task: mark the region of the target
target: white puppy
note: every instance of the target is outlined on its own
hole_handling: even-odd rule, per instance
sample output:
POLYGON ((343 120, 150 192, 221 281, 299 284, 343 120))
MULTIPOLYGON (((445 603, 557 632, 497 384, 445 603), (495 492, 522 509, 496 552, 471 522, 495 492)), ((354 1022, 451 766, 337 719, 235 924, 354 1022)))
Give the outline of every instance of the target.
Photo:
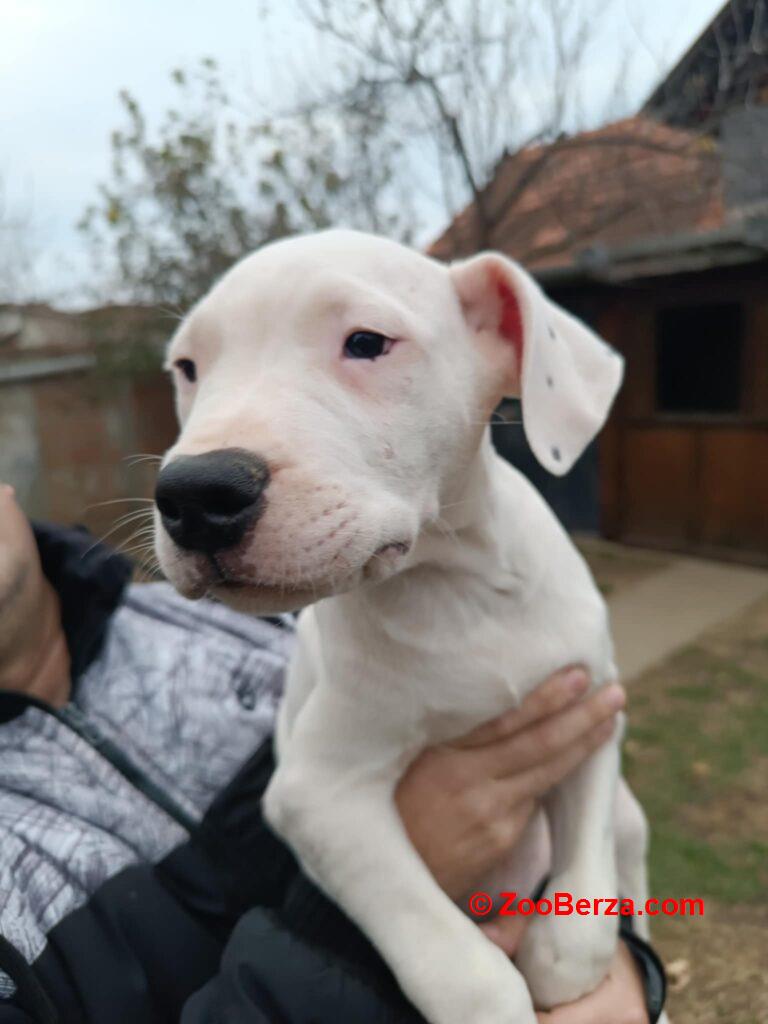
MULTIPOLYGON (((518 961, 524 977, 440 889, 410 844, 393 803, 393 790, 406 765, 426 745, 453 737, 517 704, 543 677, 571 662, 587 665, 596 687, 616 677, 606 610, 582 558, 536 490, 493 452, 486 422, 502 395, 521 395, 527 439, 540 462, 553 473, 565 474, 603 423, 622 378, 622 359, 581 323, 549 301, 522 268, 492 252, 448 267, 392 242, 352 232, 334 231, 271 244, 236 265, 191 312, 171 344, 168 363, 175 368, 181 436, 167 455, 158 483, 157 548, 162 568, 180 591, 194 597, 210 592, 233 606, 260 613, 305 607, 278 727, 279 766, 264 798, 268 820, 295 850, 308 874, 361 926, 386 959, 409 998, 432 1024, 535 1024, 533 1003, 546 1007, 582 996, 603 979, 618 937, 615 916, 537 917, 528 929, 518 961)), ((549 889, 591 899, 615 897, 618 887, 614 807, 619 768, 618 737, 604 746, 550 794, 545 804, 555 853, 549 889)), ((635 832, 619 849, 622 896, 645 900, 644 822, 634 807, 635 832)))

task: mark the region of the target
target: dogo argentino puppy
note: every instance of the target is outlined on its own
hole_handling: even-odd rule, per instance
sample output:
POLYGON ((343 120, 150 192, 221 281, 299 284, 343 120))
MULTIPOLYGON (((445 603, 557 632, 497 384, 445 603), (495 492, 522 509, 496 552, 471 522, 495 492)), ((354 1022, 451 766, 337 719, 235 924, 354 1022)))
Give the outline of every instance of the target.
MULTIPOLYGON (((450 739, 518 704, 538 682, 567 663, 586 665, 596 687, 616 677, 606 609, 587 568, 547 505, 524 477, 493 452, 487 423, 501 396, 520 395, 526 436, 540 463, 556 475, 567 472, 603 423, 622 379, 622 359, 579 321, 548 300, 528 274, 500 254, 486 253, 448 267, 388 240, 348 231, 332 231, 273 243, 242 260, 221 279, 183 322, 170 347, 182 433, 165 459, 157 484, 156 546, 162 568, 179 591, 192 597, 210 593, 240 610, 267 613, 304 608, 278 724, 278 767, 264 799, 267 819, 296 852, 309 876, 359 924, 386 959, 407 996, 432 1024, 535 1024, 533 1002, 544 1008, 583 996, 603 979, 618 939, 615 917, 540 916, 528 927, 516 967, 441 890, 410 844, 393 802, 393 790, 406 765, 426 745, 450 739)), ((635 834, 617 849, 614 810, 619 768, 619 737, 600 748, 545 800, 554 856, 549 889, 587 898, 645 897, 644 820, 634 804, 635 834)))

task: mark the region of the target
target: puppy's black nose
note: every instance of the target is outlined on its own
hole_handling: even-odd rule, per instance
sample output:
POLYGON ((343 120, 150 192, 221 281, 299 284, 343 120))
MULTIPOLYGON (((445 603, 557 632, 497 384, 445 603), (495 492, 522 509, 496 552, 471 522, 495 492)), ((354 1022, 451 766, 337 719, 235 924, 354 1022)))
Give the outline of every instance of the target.
POLYGON ((211 553, 231 547, 241 541, 247 529, 256 522, 264 507, 264 491, 269 481, 269 468, 260 457, 241 449, 229 448, 192 456, 179 456, 162 469, 157 480, 155 498, 165 529, 178 546, 188 550, 211 553))

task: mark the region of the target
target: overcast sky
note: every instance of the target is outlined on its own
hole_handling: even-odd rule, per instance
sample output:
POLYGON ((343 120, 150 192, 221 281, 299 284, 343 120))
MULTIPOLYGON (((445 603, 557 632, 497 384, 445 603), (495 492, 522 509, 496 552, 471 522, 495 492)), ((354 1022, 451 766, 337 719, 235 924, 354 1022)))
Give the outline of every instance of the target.
MULTIPOLYGON (((83 243, 73 227, 108 167, 109 134, 121 121, 116 92, 127 86, 150 117, 161 114, 173 98, 168 72, 202 55, 215 57, 227 72, 269 91, 269 70, 276 54, 290 54, 298 48, 296 23, 290 1, 275 5, 281 12, 266 20, 260 0, 0 0, 0 179, 5 181, 6 205, 31 210, 46 252, 40 269, 46 284, 64 290, 83 272, 83 243)), ((720 7, 724 0, 618 0, 623 19, 618 33, 636 52, 633 96, 639 104, 664 69, 674 63, 720 7)))

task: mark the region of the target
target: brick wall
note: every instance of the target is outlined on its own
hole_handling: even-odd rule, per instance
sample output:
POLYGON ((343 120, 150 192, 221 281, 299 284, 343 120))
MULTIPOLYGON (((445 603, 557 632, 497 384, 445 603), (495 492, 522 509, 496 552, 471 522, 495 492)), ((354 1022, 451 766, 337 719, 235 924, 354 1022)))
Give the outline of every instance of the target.
MULTIPOLYGON (((170 385, 161 372, 110 377, 96 372, 74 373, 21 382, 0 384, 0 480, 14 484, 23 508, 31 516, 63 523, 83 522, 99 536, 111 529, 122 514, 140 508, 139 503, 131 501, 116 503, 115 499, 148 497, 152 492, 156 464, 146 461, 131 464, 131 456, 163 453, 175 438, 176 428, 170 385)), ((114 539, 124 542, 133 530, 129 527, 115 531, 114 539)))

